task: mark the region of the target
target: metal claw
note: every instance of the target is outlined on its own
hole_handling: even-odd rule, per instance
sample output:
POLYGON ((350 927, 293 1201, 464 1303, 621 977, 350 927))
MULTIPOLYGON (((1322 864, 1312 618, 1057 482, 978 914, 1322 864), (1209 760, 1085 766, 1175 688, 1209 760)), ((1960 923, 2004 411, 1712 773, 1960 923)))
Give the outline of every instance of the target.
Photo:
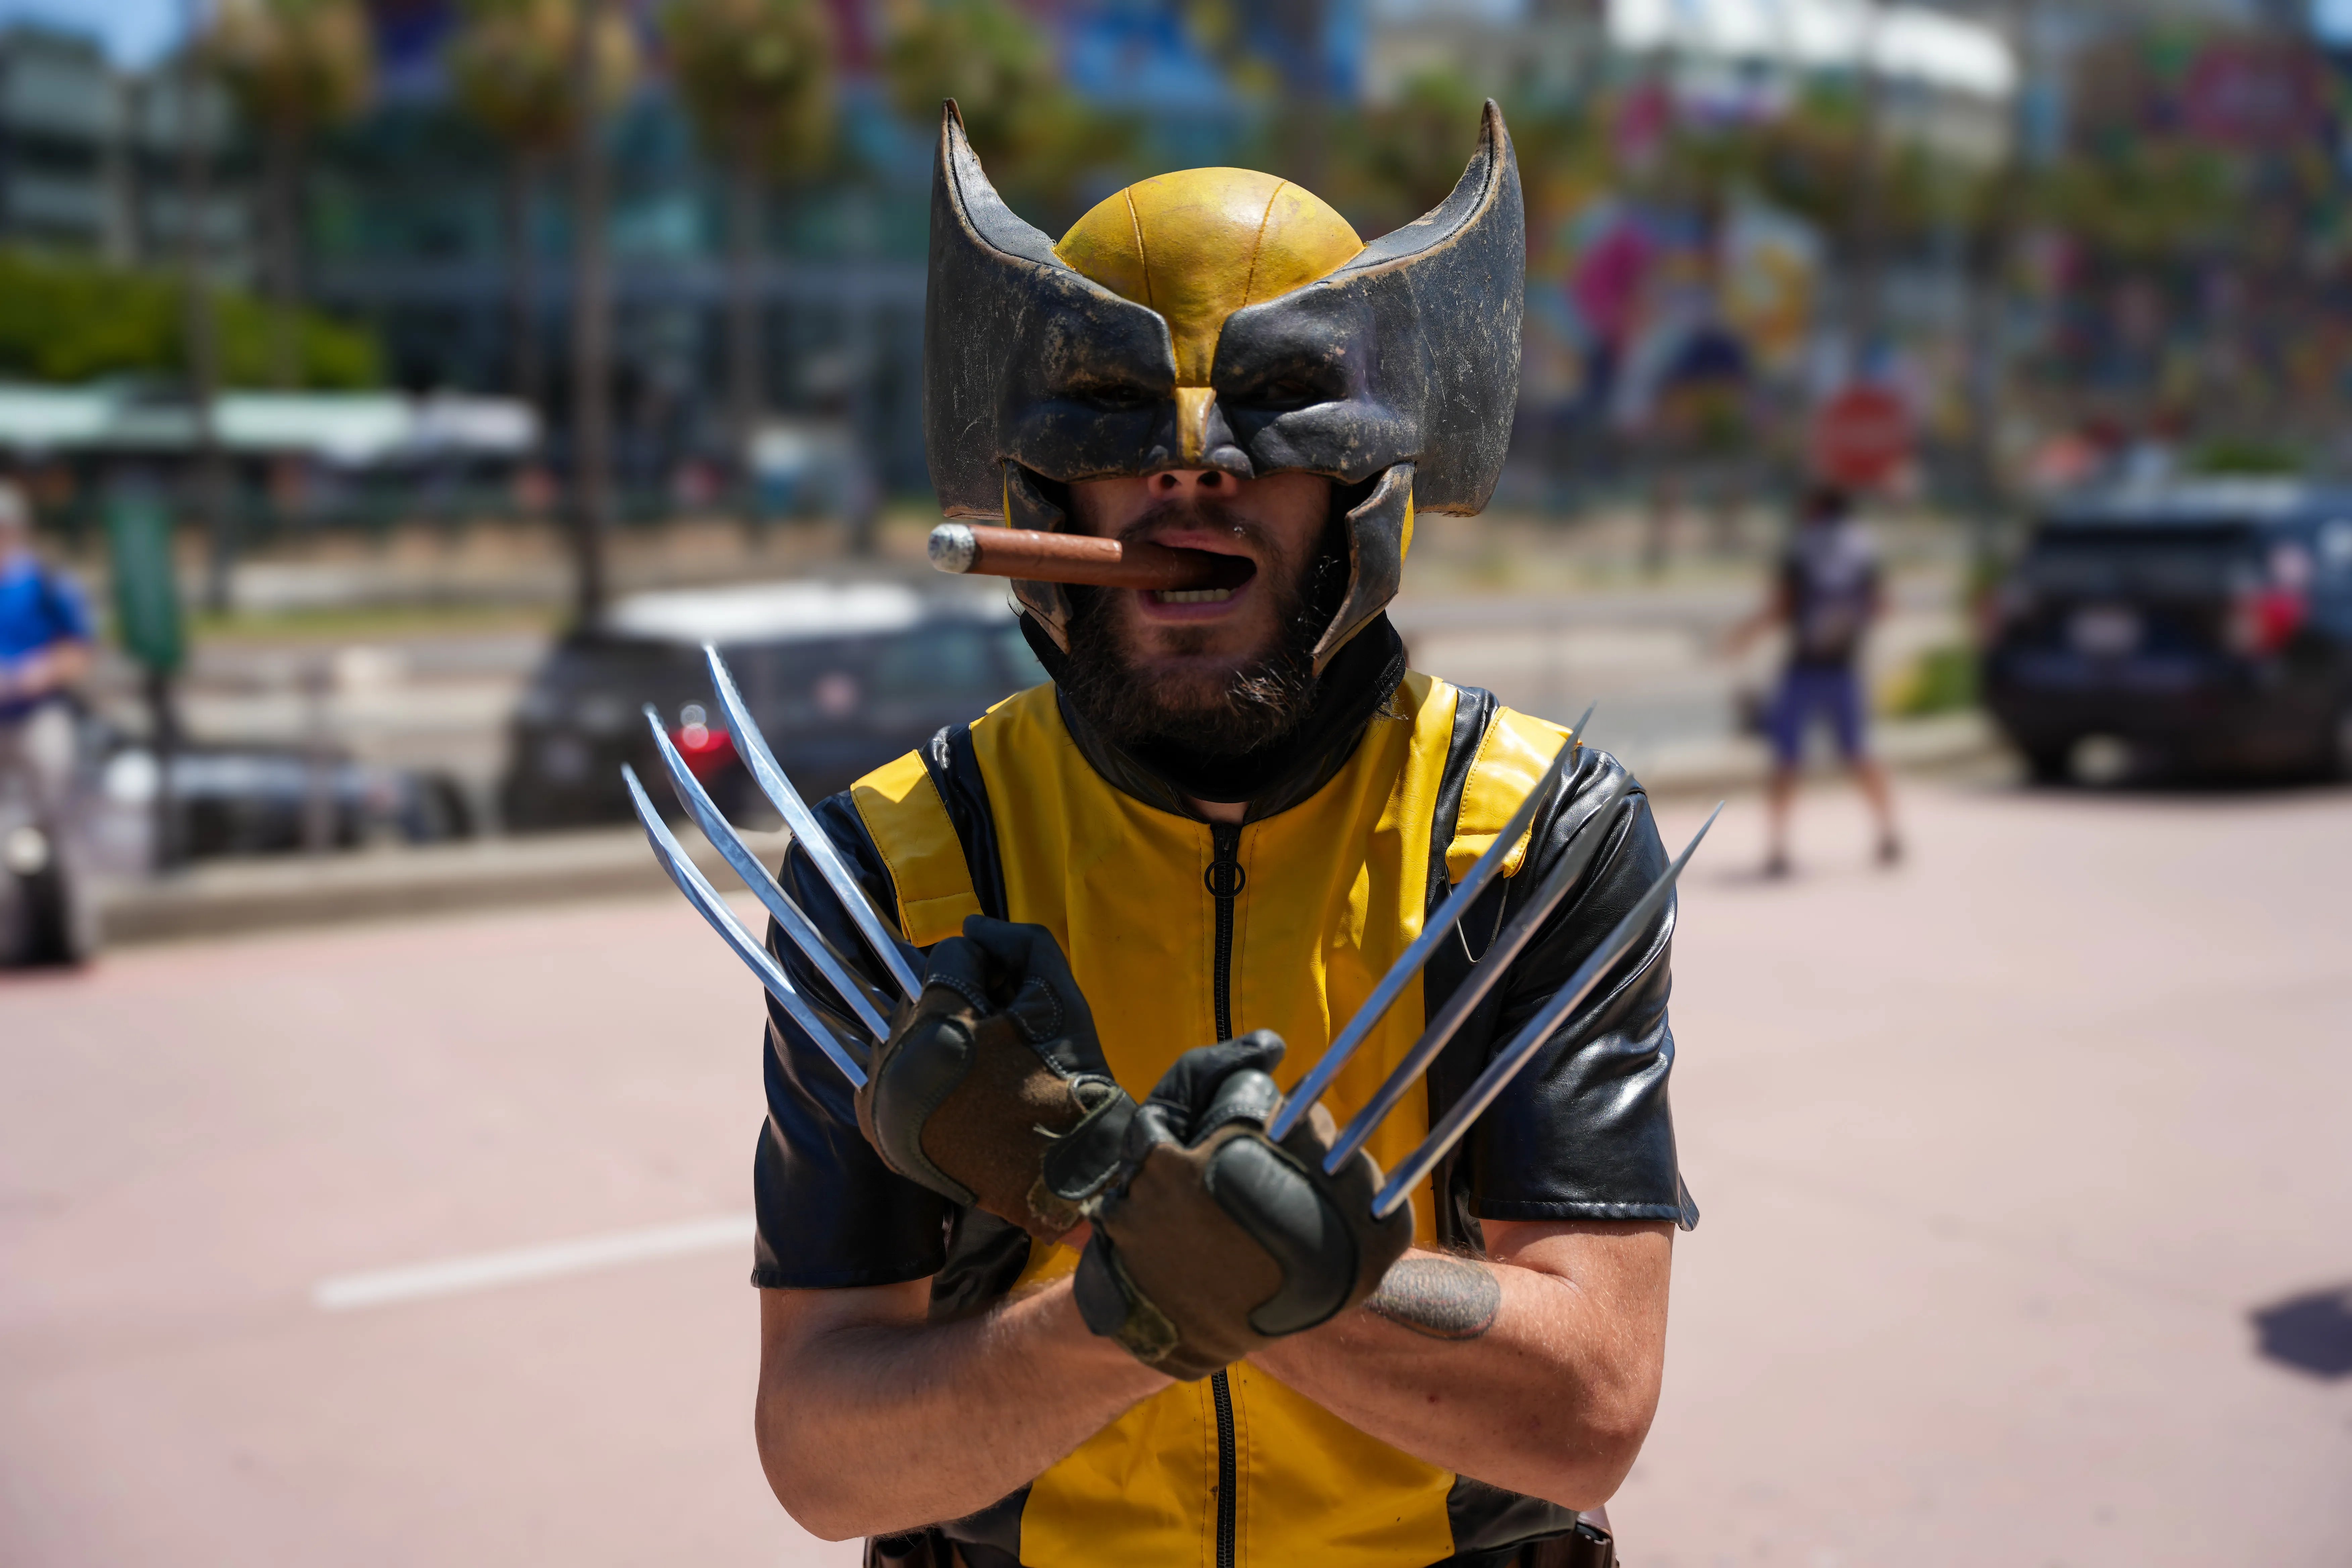
POLYGON ((1408 1199, 1411 1192, 1453 1148, 1566 1016, 1578 1006, 1634 942, 1671 893, 1676 879, 1723 809, 1720 802, 1686 847, 1615 927, 1484 1071, 1463 1100, 1456 1103, 1397 1169, 1374 1198, 1373 1214, 1383 1218, 1408 1199))
POLYGON ((847 964, 722 815, 668 737, 658 710, 649 703, 643 709, 659 753, 677 795, 710 843, 773 917, 783 932, 825 979, 876 1043, 887 1037, 890 1026, 847 964))
POLYGON ((923 985, 883 918, 782 770, 748 710, 717 647, 708 643, 703 646, 718 700, 727 716, 732 742, 762 792, 778 809, 795 840, 799 842, 907 999, 914 1000, 923 985))
POLYGON ((793 1018, 856 1088, 866 1082, 866 1072, 798 992, 772 956, 733 915, 711 884, 694 865, 651 802, 633 768, 625 763, 622 772, 636 813, 660 863, 682 893, 793 1018))
MULTIPOLYGON (((1424 1072, 1572 888, 1580 882, 1607 835, 1604 826, 1577 836, 1524 908, 1489 946, 1434 1018, 1372 1097, 1341 1131, 1326 1161, 1326 1173, 1336 1173, 1343 1162, 1362 1147, 1398 1102, 1419 1082, 1424 1072)), ((1631 789, 1632 774, 1621 773, 1602 794, 1588 823, 1594 824, 1631 789)))
POLYGON ((1594 710, 1589 705, 1534 788, 1529 791, 1508 822, 1386 974, 1280 1108, 1267 1131, 1278 1142, 1303 1119, 1419 971, 1500 869, 1559 780, 1570 769, 1583 747, 1586 727, 1594 710))

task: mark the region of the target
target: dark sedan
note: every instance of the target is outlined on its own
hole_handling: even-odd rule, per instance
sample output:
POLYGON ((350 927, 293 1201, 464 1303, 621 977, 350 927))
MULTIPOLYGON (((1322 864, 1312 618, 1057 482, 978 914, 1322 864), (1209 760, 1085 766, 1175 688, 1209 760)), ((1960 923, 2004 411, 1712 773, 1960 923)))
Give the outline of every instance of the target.
POLYGON ((523 831, 628 821, 634 818, 619 770, 627 762, 650 782, 664 776, 640 710, 653 703, 678 747, 729 816, 750 826, 774 818, 736 756, 712 698, 699 647, 708 640, 720 647, 757 721, 802 794, 813 802, 922 742, 943 725, 972 718, 1003 697, 1045 679, 1001 601, 967 591, 927 594, 893 583, 796 583, 639 595, 619 602, 598 627, 559 643, 534 677, 514 719, 501 805, 508 827, 523 831))
POLYGON ((2285 482, 2212 482, 2117 493, 2056 509, 2039 523, 2015 572, 2000 591, 1983 673, 1987 704, 2038 778, 2051 782, 2087 772, 2304 774, 2352 773, 2352 496, 2285 482))

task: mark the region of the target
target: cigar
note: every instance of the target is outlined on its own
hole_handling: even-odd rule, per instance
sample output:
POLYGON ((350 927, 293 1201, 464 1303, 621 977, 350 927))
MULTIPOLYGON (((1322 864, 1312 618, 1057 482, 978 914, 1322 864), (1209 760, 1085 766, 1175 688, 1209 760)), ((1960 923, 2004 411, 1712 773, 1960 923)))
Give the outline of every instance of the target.
POLYGON ((1255 563, 1241 556, 1085 535, 948 522, 936 527, 929 538, 929 557, 937 570, 952 574, 976 574, 1065 584, 1166 591, 1186 591, 1234 586, 1255 573, 1255 563))

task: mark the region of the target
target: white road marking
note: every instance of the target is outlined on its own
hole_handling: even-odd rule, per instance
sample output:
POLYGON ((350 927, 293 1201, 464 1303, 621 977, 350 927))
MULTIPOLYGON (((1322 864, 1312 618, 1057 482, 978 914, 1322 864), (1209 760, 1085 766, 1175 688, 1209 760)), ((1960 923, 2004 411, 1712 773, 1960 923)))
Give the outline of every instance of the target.
POLYGON ((398 1268, 334 1277, 317 1283, 312 1291, 313 1304, 323 1310, 345 1310, 471 1291, 621 1266, 640 1261, 747 1245, 754 1232, 754 1216, 747 1213, 448 1259, 398 1268))

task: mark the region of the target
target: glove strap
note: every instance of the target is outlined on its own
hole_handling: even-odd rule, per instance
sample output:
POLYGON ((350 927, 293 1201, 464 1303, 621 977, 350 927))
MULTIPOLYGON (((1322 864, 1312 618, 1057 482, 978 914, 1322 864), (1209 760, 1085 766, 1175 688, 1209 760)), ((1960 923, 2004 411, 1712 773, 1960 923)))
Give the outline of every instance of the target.
POLYGON ((1027 1197, 1033 1213, 1050 1228, 1066 1232, 1085 1218, 1084 1205, 1106 1188, 1118 1173, 1123 1148, 1136 1110, 1135 1102, 1112 1080, 1096 1075, 1072 1080, 1072 1096, 1087 1108, 1081 1121, 1049 1144, 1041 1159, 1040 1174, 1027 1197))
POLYGON ((1175 1325, 1136 1289, 1108 1240, 1097 1233, 1084 1251, 1073 1282, 1074 1296, 1086 1326, 1096 1335, 1114 1339, 1143 1363, 1158 1366, 1176 1349, 1180 1336, 1175 1325))

